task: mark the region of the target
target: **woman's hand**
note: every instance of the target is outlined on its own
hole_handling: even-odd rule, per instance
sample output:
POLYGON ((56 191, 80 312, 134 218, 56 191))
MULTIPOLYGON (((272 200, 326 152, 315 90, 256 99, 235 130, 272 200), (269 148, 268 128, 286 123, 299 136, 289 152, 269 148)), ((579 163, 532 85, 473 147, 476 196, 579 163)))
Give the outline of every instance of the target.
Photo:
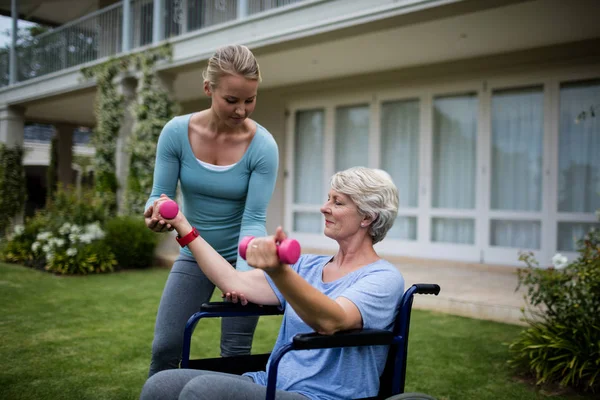
POLYGON ((238 303, 238 302, 242 304, 242 306, 244 306, 248 304, 248 302, 243 293, 238 293, 234 291, 230 292, 232 293, 227 292, 222 294, 222 298, 224 298, 226 302, 238 303))
POLYGON ((186 219, 180 211, 176 217, 171 220, 167 220, 160 215, 159 210, 160 204, 171 199, 164 194, 160 194, 162 195, 156 200, 154 202, 144 213, 145 222, 147 227, 151 230, 155 232, 160 232, 171 231, 175 229, 175 224, 182 219, 186 219))
POLYGON ((249 265, 255 268, 261 269, 268 273, 276 272, 283 265, 279 259, 277 245, 287 238, 281 227, 278 227, 276 231, 275 235, 253 239, 248 245, 248 248, 246 252, 246 260, 249 265))

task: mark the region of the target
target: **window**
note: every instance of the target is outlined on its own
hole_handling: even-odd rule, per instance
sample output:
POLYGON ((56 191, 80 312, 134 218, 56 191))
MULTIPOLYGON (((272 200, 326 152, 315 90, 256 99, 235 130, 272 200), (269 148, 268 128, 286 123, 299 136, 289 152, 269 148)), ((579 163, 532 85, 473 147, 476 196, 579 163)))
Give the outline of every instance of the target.
POLYGON ((369 123, 369 105, 358 105, 360 106, 342 107, 336 108, 335 129, 335 170, 340 171, 351 167, 368 165, 368 145, 369 123))

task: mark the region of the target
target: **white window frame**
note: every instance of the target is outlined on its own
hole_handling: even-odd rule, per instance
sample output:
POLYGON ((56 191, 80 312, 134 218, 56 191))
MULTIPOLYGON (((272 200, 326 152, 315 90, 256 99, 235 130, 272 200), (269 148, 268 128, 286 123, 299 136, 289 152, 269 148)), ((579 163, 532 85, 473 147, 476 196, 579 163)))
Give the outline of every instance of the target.
MULTIPOLYGON (((286 164, 284 206, 285 225, 293 236, 302 242, 304 247, 335 251, 336 243, 320 234, 293 232, 293 213, 299 211, 318 212, 318 206, 293 204, 294 129, 296 111, 324 109, 324 168, 323 172, 324 194, 328 191, 330 178, 334 171, 334 149, 335 109, 339 107, 366 104, 370 104, 369 139, 369 166, 377 168, 380 164, 380 133, 381 103, 389 101, 418 100, 420 108, 419 163, 419 181, 418 208, 400 208, 399 215, 417 217, 417 241, 412 241, 387 238, 375 246, 381 254, 472 262, 510 266, 524 266, 518 259, 519 250, 532 251, 542 266, 548 266, 552 257, 557 251, 557 222, 597 222, 595 215, 583 213, 561 213, 557 212, 559 99, 561 83, 596 79, 600 79, 600 75, 590 66, 583 65, 536 72, 509 73, 478 77, 474 79, 455 79, 450 83, 439 82, 428 85, 424 80, 408 85, 403 83, 393 87, 372 87, 361 90, 348 90, 329 95, 320 92, 287 102, 288 116, 286 126, 286 164), (543 88, 544 140, 543 145, 542 210, 538 212, 495 211, 490 209, 491 167, 491 99, 494 90, 526 88, 538 86, 543 88), (475 209, 468 210, 435 209, 431 207, 433 126, 433 101, 437 96, 459 95, 464 93, 474 93, 478 100, 476 191, 475 209), (541 236, 540 249, 520 249, 494 246, 490 245, 490 220, 495 219, 539 220, 541 224, 541 236), (475 224, 475 245, 436 243, 431 241, 431 220, 435 217, 461 217, 473 219, 475 224)), ((571 260, 578 256, 575 252, 563 253, 571 260)))

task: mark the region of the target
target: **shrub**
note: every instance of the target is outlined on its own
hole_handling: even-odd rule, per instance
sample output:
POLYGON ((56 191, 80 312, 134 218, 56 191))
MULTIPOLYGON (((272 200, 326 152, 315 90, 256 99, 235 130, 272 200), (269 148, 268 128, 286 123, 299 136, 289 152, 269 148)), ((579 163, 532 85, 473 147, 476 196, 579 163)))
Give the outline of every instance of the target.
POLYGON ((57 229, 66 222, 77 225, 85 225, 97 222, 104 223, 108 215, 108 211, 104 206, 101 200, 97 198, 92 190, 85 190, 77 191, 71 187, 63 188, 59 185, 56 189, 55 195, 47 204, 43 213, 48 217, 51 230, 57 229))
POLYGON ((113 253, 115 254, 118 266, 123 269, 146 268, 152 265, 153 259, 153 253, 158 241, 158 235, 147 228, 142 217, 126 216, 121 216, 110 219, 106 224, 105 229, 106 233, 105 240, 113 253))
POLYGON ((542 269, 530 253, 522 254, 520 258, 529 268, 519 270, 519 286, 526 285, 528 302, 537 309, 524 314, 524 319, 529 325, 509 347, 511 358, 509 363, 520 371, 529 373, 535 376, 537 384, 556 382, 565 387, 581 388, 585 390, 595 391, 599 389, 600 373, 600 232, 592 231, 578 242, 579 257, 571 263, 560 263, 560 256, 554 259, 556 267, 542 269))
POLYGON ((0 251, 0 259, 5 262, 18 263, 31 267, 39 269, 43 269, 45 264, 45 258, 36 257, 31 250, 33 244, 36 240, 37 234, 49 226, 47 215, 37 212, 34 216, 26 219, 25 225, 19 225, 15 226, 13 234, 9 236, 7 240, 0 251))
POLYGON ((106 209, 90 190, 81 192, 76 191, 71 188, 64 189, 59 185, 54 196, 47 204, 45 209, 39 211, 31 218, 27 219, 24 227, 19 227, 11 238, 4 246, 3 252, 5 261, 23 264, 30 267, 38 268, 61 274, 81 274, 105 272, 112 271, 116 263, 115 257, 108 245, 104 240, 104 233, 101 226, 107 215, 106 209))
POLYGON ((97 222, 83 226, 72 224, 66 222, 56 232, 50 231, 44 231, 39 233, 31 247, 34 258, 46 260, 45 270, 62 274, 81 274, 105 272, 113 271, 116 262, 114 254, 110 251, 110 247, 103 241, 104 233, 97 222))
POLYGON ((0 211, 0 239, 6 234, 6 230, 12 225, 11 219, 24 210, 24 206, 27 195, 25 180, 25 171, 22 163, 23 155, 23 147, 17 147, 10 148, 0 142, 0 211))

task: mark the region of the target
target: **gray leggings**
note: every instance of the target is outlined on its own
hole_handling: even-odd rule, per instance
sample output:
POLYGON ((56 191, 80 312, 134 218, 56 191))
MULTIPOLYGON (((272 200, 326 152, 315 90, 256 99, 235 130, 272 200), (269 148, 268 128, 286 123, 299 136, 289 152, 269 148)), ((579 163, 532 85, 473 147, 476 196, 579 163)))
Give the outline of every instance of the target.
MULTIPOLYGON (((179 369, 175 370, 162 371, 146 381, 140 396, 140 400, 261 400, 266 398, 266 387, 256 384, 250 377, 200 370, 179 369)), ((297 393, 276 390, 276 400, 307 400, 307 397, 297 393)))
MULTIPOLYGON (((152 355, 149 373, 149 377, 162 370, 178 368, 181 358, 184 328, 189 317, 200 310, 201 305, 209 301, 214 290, 215 286, 203 273, 194 259, 188 256, 180 255, 173 265, 168 277, 160 302, 157 315, 152 348, 152 355)), ((234 318, 222 318, 221 323, 221 357, 250 354, 254 331, 258 321, 258 317, 236 317, 234 318)))

